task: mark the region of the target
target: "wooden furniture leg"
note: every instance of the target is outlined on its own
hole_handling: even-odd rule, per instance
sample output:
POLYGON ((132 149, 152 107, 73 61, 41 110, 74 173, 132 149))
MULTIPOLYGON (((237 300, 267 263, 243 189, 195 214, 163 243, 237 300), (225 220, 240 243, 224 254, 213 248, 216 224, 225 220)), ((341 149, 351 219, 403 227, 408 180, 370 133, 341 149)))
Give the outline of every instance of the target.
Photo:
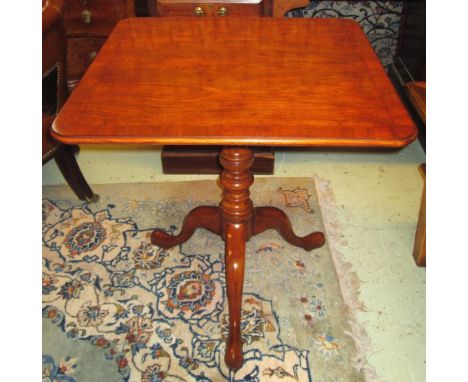
POLYGON ((226 365, 232 370, 237 370, 242 366, 243 360, 241 329, 241 322, 242 300, 244 275, 245 253, 247 230, 247 224, 227 224, 226 228, 225 249, 225 269, 227 284, 227 293, 229 316, 229 335, 226 347, 225 360, 226 365))
POLYGON ((424 186, 421 201, 415 239, 413 254, 414 259, 417 265, 421 267, 426 267, 426 164, 421 164, 420 169, 424 179, 424 186))
POLYGON ((290 221, 286 214, 278 208, 270 207, 262 207, 254 208, 250 196, 249 189, 253 182, 253 174, 251 169, 254 161, 253 151, 244 147, 229 147, 222 150, 220 156, 220 163, 224 169, 221 174, 221 184, 224 188, 222 200, 219 207, 210 207, 206 206, 198 207, 189 212, 178 235, 173 236, 159 229, 154 230, 151 235, 151 242, 155 245, 166 249, 187 241, 193 234, 197 228, 204 228, 222 237, 225 242, 225 268, 227 284, 227 293, 229 316, 229 335, 226 346, 225 363, 231 370, 236 371, 242 366, 243 360, 241 332, 241 324, 242 300, 246 242, 254 235, 269 229, 276 229, 288 243, 302 248, 309 251, 322 246, 325 241, 323 233, 315 232, 300 238, 294 234, 290 221))
POLYGON ((314 232, 303 237, 299 237, 295 235, 292 229, 291 223, 287 215, 280 209, 273 207, 255 207, 254 228, 254 236, 269 229, 275 229, 282 237, 285 241, 292 245, 300 247, 308 251, 321 247, 325 242, 325 235, 321 232, 314 232))
POLYGON ((62 144, 58 149, 55 155, 56 162, 62 174, 71 188, 79 199, 89 202, 96 202, 100 199, 98 195, 94 194, 83 175, 77 162, 73 150, 73 146, 62 144))
POLYGON ((221 218, 218 207, 204 206, 200 206, 191 210, 184 220, 181 231, 177 236, 173 236, 160 229, 154 230, 151 235, 151 243, 162 248, 167 249, 183 243, 189 239, 194 233, 197 228, 204 228, 212 232, 221 236, 222 229, 221 226, 221 218))

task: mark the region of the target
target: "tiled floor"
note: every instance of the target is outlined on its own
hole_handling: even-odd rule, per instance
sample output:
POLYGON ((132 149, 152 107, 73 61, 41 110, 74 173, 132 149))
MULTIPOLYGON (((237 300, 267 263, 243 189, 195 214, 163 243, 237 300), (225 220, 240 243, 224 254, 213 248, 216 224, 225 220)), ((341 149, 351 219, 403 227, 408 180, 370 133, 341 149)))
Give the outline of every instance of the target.
MULTIPOLYGON (((367 358, 383 382, 425 382, 425 270, 415 266, 412 257, 414 237, 423 183, 417 166, 425 161, 425 155, 418 142, 414 143, 401 151, 376 153, 309 151, 276 151, 275 176, 311 176, 318 177, 328 182, 336 201, 336 217, 342 230, 343 240, 336 247, 352 265, 361 283, 361 299, 366 309, 357 316, 368 332, 373 345, 367 358)), ((201 176, 163 175, 160 162, 160 151, 158 147, 82 146, 78 159, 82 170, 90 184, 168 181, 217 178, 214 176, 201 176)), ((43 185, 65 184, 55 164, 52 160, 43 167, 43 185)))

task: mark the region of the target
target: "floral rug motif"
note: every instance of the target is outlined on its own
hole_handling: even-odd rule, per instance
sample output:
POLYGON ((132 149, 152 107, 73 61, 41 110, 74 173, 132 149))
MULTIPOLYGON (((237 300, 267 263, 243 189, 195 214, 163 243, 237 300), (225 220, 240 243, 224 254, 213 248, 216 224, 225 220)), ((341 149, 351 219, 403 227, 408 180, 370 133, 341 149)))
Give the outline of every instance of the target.
MULTIPOLYGON (((356 366, 363 363, 358 353, 349 327, 350 313, 343 301, 335 269, 327 246, 309 253, 284 242, 274 230, 252 238, 247 245, 247 253, 242 316, 242 337, 244 345, 244 366, 234 374, 229 372, 223 360, 228 329, 224 269, 224 244, 220 237, 199 229, 188 242, 168 250, 151 245, 149 237, 153 228, 160 227, 177 234, 183 218, 190 209, 198 205, 217 205, 221 192, 212 181, 94 186, 101 199, 97 204, 89 205, 74 199, 66 187, 45 187, 42 210, 43 234, 43 381, 91 381, 84 369, 92 370, 93 359, 105 362, 113 367, 123 381, 153 382, 158 381, 364 381, 364 373, 356 366), (90 345, 99 355, 86 358, 76 343, 90 345)), ((255 205, 276 205, 288 213, 298 235, 324 229, 313 179, 297 178, 260 178, 251 189, 255 205)), ((115 381, 115 374, 101 372, 100 381, 115 381)))

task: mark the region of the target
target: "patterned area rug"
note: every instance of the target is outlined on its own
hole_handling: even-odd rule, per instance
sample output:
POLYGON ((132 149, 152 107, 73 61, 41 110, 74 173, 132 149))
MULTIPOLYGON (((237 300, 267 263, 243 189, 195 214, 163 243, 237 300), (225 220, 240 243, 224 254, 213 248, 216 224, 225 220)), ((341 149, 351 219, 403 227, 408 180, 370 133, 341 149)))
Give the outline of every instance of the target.
MULTIPOLYGON (((169 250, 150 245, 149 235, 153 227, 161 227, 170 232, 178 232, 183 218, 189 210, 198 205, 217 205, 222 192, 213 181, 94 186, 94 190, 101 196, 99 203, 89 205, 76 200, 67 187, 43 187, 43 381, 113 381, 305 381, 365 381, 366 370, 350 311, 343 298, 329 244, 310 253, 285 243, 275 231, 268 231, 251 239, 248 243, 242 317, 242 336, 244 344, 244 366, 234 375, 230 374, 223 361, 227 328, 227 307, 224 271, 224 244, 220 237, 199 229, 187 243, 169 250)), ((255 206, 274 205, 288 212, 297 235, 324 229, 314 180, 306 178, 258 178, 251 190, 255 206)))

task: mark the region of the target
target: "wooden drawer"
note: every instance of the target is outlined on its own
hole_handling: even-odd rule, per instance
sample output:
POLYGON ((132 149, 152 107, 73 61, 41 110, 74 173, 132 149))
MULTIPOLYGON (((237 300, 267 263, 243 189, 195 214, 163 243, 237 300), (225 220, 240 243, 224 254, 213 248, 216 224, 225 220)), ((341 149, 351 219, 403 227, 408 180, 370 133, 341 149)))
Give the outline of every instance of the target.
POLYGON ((73 88, 86 71, 92 61, 99 51, 106 40, 105 38, 80 38, 74 37, 67 40, 68 47, 67 62, 67 75, 69 88, 73 88))
POLYGON ((265 5, 263 0, 244 0, 229 2, 213 2, 213 0, 205 2, 190 2, 182 0, 162 0, 157 2, 157 10, 158 16, 197 16, 201 17, 226 16, 265 16, 265 5))
POLYGON ((106 36, 111 32, 118 21, 127 17, 127 15, 132 15, 134 11, 126 0, 68 0, 65 5, 64 16, 68 36, 106 36))

